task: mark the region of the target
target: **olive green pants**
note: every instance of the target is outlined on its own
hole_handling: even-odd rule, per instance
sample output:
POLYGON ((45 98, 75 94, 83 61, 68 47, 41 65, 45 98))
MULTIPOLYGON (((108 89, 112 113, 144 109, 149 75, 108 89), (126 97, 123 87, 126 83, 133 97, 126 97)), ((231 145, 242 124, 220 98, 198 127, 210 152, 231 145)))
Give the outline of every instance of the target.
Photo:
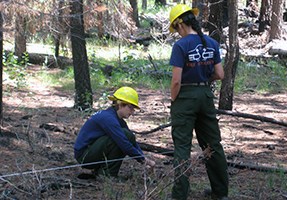
POLYGON ((175 180, 172 190, 172 197, 176 199, 185 200, 188 196, 190 191, 189 176, 190 160, 190 154, 194 129, 195 131, 198 142, 202 150, 210 149, 212 153, 210 158, 206 160, 205 164, 212 191, 216 195, 220 197, 228 195, 228 181, 227 164, 224 152, 221 143, 220 145, 221 138, 213 98, 215 97, 208 86, 182 86, 178 96, 171 106, 172 136, 174 144, 174 154, 175 180))
MULTIPOLYGON (((86 165, 82 168, 93 169, 94 173, 109 176, 117 176, 120 169, 122 163, 122 159, 126 156, 118 146, 109 136, 106 135, 99 138, 87 148, 87 149, 77 160, 80 164, 88 163, 101 162, 98 164, 86 165), (116 160, 114 161, 109 161, 111 160, 116 160)), ((127 129, 123 129, 124 132, 127 137, 132 144, 135 145, 136 143, 135 135, 127 129)))

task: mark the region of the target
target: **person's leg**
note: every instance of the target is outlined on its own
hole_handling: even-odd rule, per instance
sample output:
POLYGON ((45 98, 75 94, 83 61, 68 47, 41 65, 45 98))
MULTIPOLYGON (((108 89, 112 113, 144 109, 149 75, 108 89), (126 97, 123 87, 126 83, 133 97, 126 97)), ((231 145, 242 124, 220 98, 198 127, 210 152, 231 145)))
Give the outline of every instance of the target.
MULTIPOLYGON (((106 136, 102 136, 95 141, 83 154, 78 160, 79 163, 87 163, 102 162, 98 164, 93 164, 85 166, 83 167, 89 169, 93 169, 95 173, 98 173, 113 176, 117 176, 121 165, 122 164, 122 160, 125 156, 125 155, 117 145, 110 137, 106 136), (115 161, 110 161, 110 160, 114 160, 115 161)), ((134 134, 126 129, 122 129, 127 137, 132 144, 135 144, 135 138, 134 134)))
POLYGON ((195 124, 195 130, 198 142, 207 157, 205 165, 206 165, 207 173, 210 181, 212 192, 219 197, 228 196, 228 182, 227 163, 222 145, 221 144, 221 137, 217 119, 216 116, 216 112, 213 101, 212 96, 207 91, 206 98, 203 104, 201 112, 195 124))
MULTIPOLYGON (((107 143, 107 147, 106 145, 107 150, 105 151, 107 159, 110 160, 114 160, 116 161, 107 162, 102 168, 102 173, 106 174, 104 175, 117 176, 119 171, 124 157, 126 156, 122 151, 116 144, 113 140, 110 139, 107 143)), ((136 144, 135 136, 133 133, 126 129, 123 129, 124 132, 129 141, 134 145, 136 144)))
POLYGON ((172 127, 172 137, 174 144, 174 167, 175 169, 174 174, 175 180, 172 190, 172 197, 179 200, 183 200, 187 199, 189 193, 190 187, 189 181, 190 171, 190 154, 192 142, 192 136, 194 120, 195 116, 192 112, 192 108, 188 106, 195 104, 189 99, 179 99, 173 102, 171 109, 172 127))

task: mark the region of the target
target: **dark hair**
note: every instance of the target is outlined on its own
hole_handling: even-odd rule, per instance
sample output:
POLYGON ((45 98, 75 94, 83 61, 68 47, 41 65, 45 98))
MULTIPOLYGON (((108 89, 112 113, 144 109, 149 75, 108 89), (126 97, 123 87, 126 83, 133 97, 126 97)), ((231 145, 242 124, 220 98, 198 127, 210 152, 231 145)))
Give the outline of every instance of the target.
POLYGON ((184 13, 178 18, 181 18, 183 22, 184 23, 188 26, 191 26, 193 30, 194 29, 197 32, 201 39, 203 46, 206 47, 206 41, 200 25, 198 20, 196 18, 194 14, 190 11, 184 13))
POLYGON ((129 104, 127 103, 126 103, 120 100, 113 100, 112 103, 112 107, 114 107, 116 111, 119 109, 120 103, 122 106, 126 106, 129 104))

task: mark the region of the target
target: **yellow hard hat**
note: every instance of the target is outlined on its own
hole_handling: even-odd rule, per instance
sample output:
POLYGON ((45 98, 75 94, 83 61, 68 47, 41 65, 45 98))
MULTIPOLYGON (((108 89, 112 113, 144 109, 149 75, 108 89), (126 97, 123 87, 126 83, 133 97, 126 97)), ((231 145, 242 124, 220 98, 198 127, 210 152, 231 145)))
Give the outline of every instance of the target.
POLYGON ((169 18, 170 24, 169 28, 170 32, 174 33, 175 31, 173 27, 173 22, 181 15, 186 12, 191 11, 196 17, 199 13, 199 9, 197 8, 192 8, 189 6, 185 4, 178 4, 176 5, 171 9, 169 18))
POLYGON ((125 86, 116 90, 113 96, 109 96, 108 98, 113 101, 117 100, 121 100, 122 101, 133 105, 137 108, 140 109, 138 105, 138 93, 134 89, 130 87, 125 86))

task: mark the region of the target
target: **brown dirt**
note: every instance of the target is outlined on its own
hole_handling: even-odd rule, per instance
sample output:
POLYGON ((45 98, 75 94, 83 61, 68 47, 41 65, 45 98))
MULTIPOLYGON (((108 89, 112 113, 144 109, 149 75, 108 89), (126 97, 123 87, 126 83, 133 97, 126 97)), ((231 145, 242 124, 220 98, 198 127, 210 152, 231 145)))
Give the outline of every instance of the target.
MULTIPOLYGON (((77 164, 73 158, 73 146, 78 130, 90 113, 84 113, 73 109, 73 94, 60 91, 55 88, 44 86, 38 79, 32 79, 27 89, 19 90, 7 84, 4 85, 4 96, 3 100, 4 116, 2 127, 2 134, 0 138, 1 164, 0 175, 11 175, 0 179, 0 199, 170 199, 170 194, 173 176, 172 171, 171 157, 149 152, 145 153, 154 159, 157 164, 154 170, 150 170, 130 159, 124 160, 119 177, 130 178, 124 181, 105 179, 101 178, 89 180, 78 179, 77 175, 82 172, 89 172, 75 165, 77 164), (21 172, 29 172, 22 175, 21 172), (38 172, 34 170, 45 170, 38 172)), ((219 120, 222 133, 222 143, 225 149, 228 160, 234 162, 287 167, 287 150, 286 127, 243 118, 220 115, 219 120)), ((230 199, 287 199, 287 181, 286 174, 280 173, 263 172, 247 169, 240 169, 229 167, 230 181, 230 199)), ((169 121, 169 91, 157 91, 144 88, 137 88, 140 98, 141 111, 137 112, 128 121, 130 128, 139 132, 149 130, 169 121)), ((249 93, 236 95, 234 99, 234 110, 241 112, 269 117, 287 122, 287 104, 286 91, 278 94, 261 94, 249 93)), ((195 138, 192 154, 191 199, 203 199, 201 192, 209 186, 204 167, 196 158, 200 151, 195 138)), ((172 148, 172 141, 170 135, 170 127, 147 135, 137 135, 138 141, 166 148, 172 148)), ((102 92, 98 90, 94 97, 95 103, 93 108, 97 109, 99 105, 98 99, 102 92)))

